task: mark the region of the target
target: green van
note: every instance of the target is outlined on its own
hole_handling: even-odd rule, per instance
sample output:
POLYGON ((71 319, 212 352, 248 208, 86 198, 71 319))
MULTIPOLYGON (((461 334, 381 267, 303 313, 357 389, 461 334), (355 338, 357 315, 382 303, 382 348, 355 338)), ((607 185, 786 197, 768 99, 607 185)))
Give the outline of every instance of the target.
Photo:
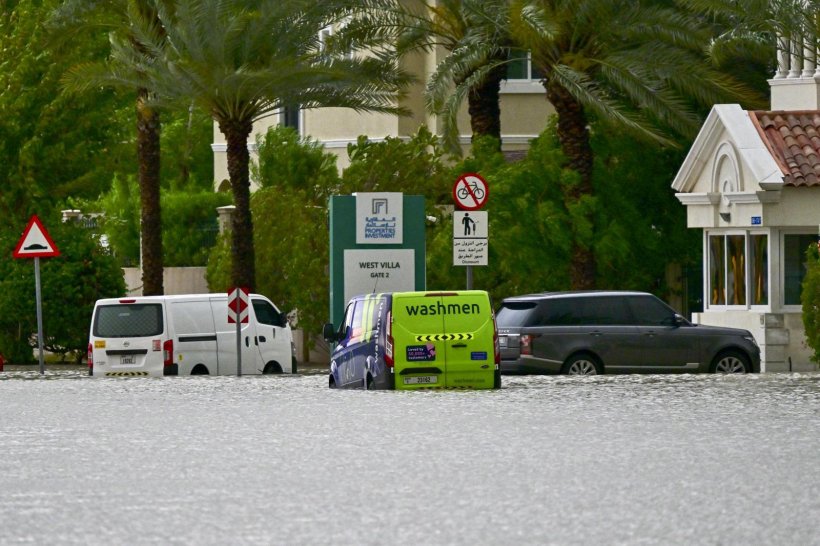
POLYGON ((489 295, 484 291, 469 291, 380 293, 355 296, 347 305, 342 323, 336 329, 331 323, 324 326, 324 338, 335 345, 331 355, 329 382, 331 388, 398 389, 460 388, 469 389, 500 388, 500 356, 496 326, 489 295))

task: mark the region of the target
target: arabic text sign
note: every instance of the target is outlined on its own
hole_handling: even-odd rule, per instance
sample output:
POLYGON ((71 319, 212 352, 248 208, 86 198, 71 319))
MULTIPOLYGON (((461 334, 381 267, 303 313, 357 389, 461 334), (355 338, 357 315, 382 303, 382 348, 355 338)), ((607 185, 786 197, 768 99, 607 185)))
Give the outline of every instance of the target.
POLYGON ((453 218, 454 222, 453 235, 453 265, 458 266, 486 266, 488 262, 488 213, 484 211, 454 211, 453 218))

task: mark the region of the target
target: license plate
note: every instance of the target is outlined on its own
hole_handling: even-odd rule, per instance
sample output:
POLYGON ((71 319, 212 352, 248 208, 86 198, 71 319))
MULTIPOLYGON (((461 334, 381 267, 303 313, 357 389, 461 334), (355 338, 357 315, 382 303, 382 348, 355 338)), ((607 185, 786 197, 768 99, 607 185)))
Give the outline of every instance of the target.
POLYGON ((499 346, 502 347, 507 347, 508 343, 508 339, 507 336, 499 336, 499 346))
POLYGON ((120 365, 132 365, 136 363, 135 361, 136 357, 136 356, 132 354, 133 355, 121 355, 120 365))
POLYGON ((404 384, 408 385, 411 384, 436 384, 438 376, 413 376, 411 377, 404 377, 404 384))

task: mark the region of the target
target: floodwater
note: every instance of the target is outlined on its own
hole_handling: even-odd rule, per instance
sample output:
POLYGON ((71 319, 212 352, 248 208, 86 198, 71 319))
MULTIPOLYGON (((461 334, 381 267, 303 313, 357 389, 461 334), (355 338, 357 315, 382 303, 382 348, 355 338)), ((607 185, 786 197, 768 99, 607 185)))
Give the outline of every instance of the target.
POLYGON ((330 391, 323 375, 243 377, 92 378, 76 373, 0 372, 0 544, 393 544, 402 545, 615 544, 820 545, 820 374, 781 374, 734 376, 505 377, 502 390, 490 392, 394 392, 330 391))

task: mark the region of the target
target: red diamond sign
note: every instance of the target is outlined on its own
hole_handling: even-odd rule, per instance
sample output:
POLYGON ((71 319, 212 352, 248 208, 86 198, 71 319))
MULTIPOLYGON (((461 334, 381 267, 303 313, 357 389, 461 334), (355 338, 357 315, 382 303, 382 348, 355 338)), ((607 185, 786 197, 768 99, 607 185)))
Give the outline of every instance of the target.
POLYGON ((249 312, 248 308, 249 302, 249 292, 247 288, 234 288, 228 291, 228 323, 237 323, 237 317, 239 317, 239 322, 246 325, 249 321, 249 312))

